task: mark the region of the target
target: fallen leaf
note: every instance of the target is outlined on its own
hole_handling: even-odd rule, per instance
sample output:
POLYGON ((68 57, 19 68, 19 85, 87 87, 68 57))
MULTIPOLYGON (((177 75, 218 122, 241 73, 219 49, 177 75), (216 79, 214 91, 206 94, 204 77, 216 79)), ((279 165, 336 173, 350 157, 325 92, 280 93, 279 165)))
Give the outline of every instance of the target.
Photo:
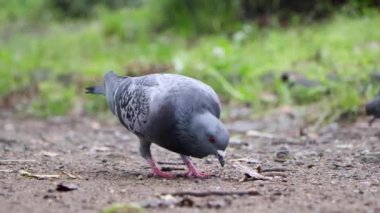
POLYGON ((270 180, 273 178, 265 176, 260 174, 256 171, 246 166, 242 165, 239 163, 233 163, 232 166, 248 178, 253 178, 255 180, 270 180))

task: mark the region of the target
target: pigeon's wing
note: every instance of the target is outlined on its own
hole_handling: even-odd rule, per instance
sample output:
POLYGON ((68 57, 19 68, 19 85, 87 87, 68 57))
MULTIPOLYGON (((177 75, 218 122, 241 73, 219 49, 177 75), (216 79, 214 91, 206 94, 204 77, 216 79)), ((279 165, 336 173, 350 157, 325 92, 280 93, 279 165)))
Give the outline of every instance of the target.
POLYGON ((134 133, 138 136, 143 136, 148 122, 150 111, 150 103, 152 92, 156 90, 159 85, 154 74, 149 76, 139 77, 131 77, 123 79, 119 84, 114 90, 115 114, 119 119, 122 124, 130 131, 134 133))
POLYGON ((198 80, 184 76, 180 75, 172 74, 164 74, 157 77, 157 79, 162 88, 166 88, 167 93, 176 99, 176 106, 192 107, 195 109, 205 109, 209 110, 212 114, 218 118, 220 117, 221 105, 218 96, 212 88, 206 84, 198 80))

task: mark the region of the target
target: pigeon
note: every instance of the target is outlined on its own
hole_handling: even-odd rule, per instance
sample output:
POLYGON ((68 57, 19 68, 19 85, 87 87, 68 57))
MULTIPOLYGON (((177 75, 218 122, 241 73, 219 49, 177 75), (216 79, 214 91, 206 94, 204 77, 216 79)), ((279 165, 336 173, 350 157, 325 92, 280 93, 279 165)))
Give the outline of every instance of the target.
POLYGON ((215 155, 223 168, 225 161, 225 151, 229 142, 229 133, 220 119, 221 105, 218 96, 211 87, 200 81, 192 78, 177 74, 151 74, 134 77, 123 77, 116 75, 112 70, 104 75, 103 85, 85 88, 87 93, 104 95, 111 111, 119 120, 123 126, 138 137, 140 141, 140 146, 139 150, 141 155, 148 163, 152 171, 154 177, 173 178, 176 176, 168 172, 161 171, 156 162, 152 157, 150 149, 152 143, 179 154, 181 158, 188 170, 184 175, 187 177, 202 178, 209 177, 209 175, 198 170, 189 157, 202 158, 209 155, 215 155))
POLYGON ((380 92, 375 98, 367 103, 366 102, 365 109, 366 115, 371 116, 372 116, 372 120, 371 118, 368 123, 370 127, 376 119, 380 118, 380 92))

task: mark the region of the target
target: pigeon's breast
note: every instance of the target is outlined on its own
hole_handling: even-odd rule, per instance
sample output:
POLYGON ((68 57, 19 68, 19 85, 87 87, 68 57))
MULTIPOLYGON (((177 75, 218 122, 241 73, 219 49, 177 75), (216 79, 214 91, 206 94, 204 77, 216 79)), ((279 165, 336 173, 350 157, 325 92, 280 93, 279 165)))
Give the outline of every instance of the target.
POLYGON ((198 143, 197 138, 188 132, 194 114, 199 113, 217 106, 211 99, 205 99, 204 93, 200 93, 192 87, 182 88, 180 87, 166 92, 159 92, 152 101, 151 110, 149 117, 149 122, 145 132, 151 141, 164 148, 177 153, 197 157, 202 157, 210 153, 201 153, 196 147, 198 143))

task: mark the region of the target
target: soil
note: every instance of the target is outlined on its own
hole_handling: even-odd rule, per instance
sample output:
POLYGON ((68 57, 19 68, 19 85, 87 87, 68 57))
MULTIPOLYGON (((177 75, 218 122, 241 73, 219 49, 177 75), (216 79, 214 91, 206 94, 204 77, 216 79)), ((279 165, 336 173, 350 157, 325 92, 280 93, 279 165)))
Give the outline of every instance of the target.
MULTIPOLYGON (((228 148, 227 165, 222 169, 214 156, 193 160, 200 169, 212 175, 209 179, 195 179, 180 177, 170 180, 151 177, 149 168, 138 152, 138 140, 114 120, 102 122, 94 118, 52 118, 44 120, 15 118, 11 116, 0 118, 0 212, 97 212, 115 203, 136 203, 146 207, 147 212, 290 212, 380 212, 380 122, 368 127, 365 119, 344 127, 337 124, 332 124, 315 133, 305 136, 299 136, 300 123, 288 116, 273 115, 265 119, 249 120, 236 119, 226 122, 231 134, 231 142, 228 148), (259 165, 262 170, 273 168, 281 168, 286 170, 270 180, 241 179, 245 176, 230 165, 238 159, 243 159, 241 164, 253 169, 259 165), (219 191, 232 192, 254 190, 255 195, 232 195, 218 196, 214 195, 202 197, 184 196, 181 202, 174 202, 167 206, 167 201, 174 200, 172 196, 157 196, 161 194, 187 191, 198 192, 219 191), (52 175, 32 177, 37 174, 52 175)), ((168 165, 182 162, 179 156, 157 146, 152 146, 153 155, 157 161, 168 162, 160 166, 174 169, 173 173, 180 174, 185 172, 184 165, 168 165)))

